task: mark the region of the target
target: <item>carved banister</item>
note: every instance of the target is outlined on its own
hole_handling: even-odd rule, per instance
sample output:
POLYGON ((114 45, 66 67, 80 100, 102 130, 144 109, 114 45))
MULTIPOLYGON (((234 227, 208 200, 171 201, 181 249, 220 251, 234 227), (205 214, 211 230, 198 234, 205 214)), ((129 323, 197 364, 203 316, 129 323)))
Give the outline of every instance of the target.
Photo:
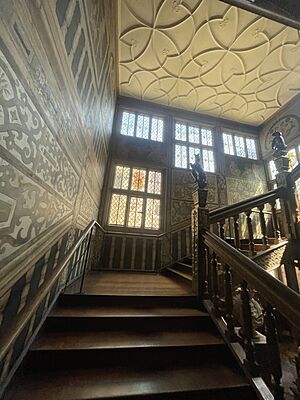
POLYGON ((262 205, 258 207, 259 209, 259 213, 260 223, 262 234, 262 242, 264 246, 265 250, 268 246, 268 241, 266 224, 264 212, 264 205, 262 205))
POLYGON ((275 201, 275 200, 283 195, 283 188, 278 188, 268 192, 242 201, 225 207, 219 208, 215 210, 210 211, 209 215, 210 219, 210 223, 216 223, 230 217, 234 217, 246 211, 247 210, 255 208, 275 201))
POLYGON ((252 220, 251 218, 252 210, 250 209, 245 212, 246 216, 246 220, 248 232, 249 246, 249 255, 252 256, 255 254, 254 233, 253 235, 253 231, 252 220))
POLYGON ((286 286, 278 280, 273 278, 269 273, 264 270, 257 264, 214 234, 210 232, 203 233, 205 245, 219 257, 220 257, 224 263, 229 264, 233 272, 234 272, 260 293, 263 293, 264 298, 286 317, 289 322, 296 327, 300 328, 300 295, 286 286))

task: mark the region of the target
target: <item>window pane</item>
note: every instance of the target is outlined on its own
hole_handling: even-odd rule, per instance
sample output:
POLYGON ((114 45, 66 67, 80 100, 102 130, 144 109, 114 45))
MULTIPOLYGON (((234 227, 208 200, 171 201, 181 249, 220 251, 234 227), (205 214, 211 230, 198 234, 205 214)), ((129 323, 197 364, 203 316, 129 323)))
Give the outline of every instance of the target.
POLYGON ((191 126, 190 125, 188 129, 189 135, 189 142, 194 143, 200 144, 200 133, 199 128, 191 126))
POLYGON ((202 127, 201 131, 201 135, 202 145, 212 146, 213 145, 212 138, 212 131, 208 129, 203 129, 202 127))
POLYGON ((109 224, 112 225, 124 225, 125 223, 125 215, 127 200, 127 196, 125 195, 113 194, 112 196, 109 217, 109 224))
POLYGON ((159 229, 160 221, 160 200, 158 199, 153 199, 149 198, 146 202, 146 209, 145 224, 145 228, 148 229, 159 229))
POLYGON ((149 171, 148 179, 148 183, 147 192, 150 193, 157 194, 161 194, 161 173, 156 171, 149 171))
POLYGON ((143 207, 143 198, 135 197, 131 197, 130 200, 129 212, 127 226, 128 224, 128 227, 140 228, 142 223, 143 207))
POLYGON ((232 135, 230 134, 222 133, 223 138, 224 152, 225 154, 234 155, 234 151, 232 135))
POLYGON ((175 126, 175 139, 178 140, 185 141, 187 140, 186 125, 184 124, 176 123, 175 126))
POLYGON ((138 115, 137 120, 137 124, 136 137, 145 139, 149 139, 149 132, 150 118, 147 116, 142 115, 138 115))
POLYGON ((133 168, 132 172, 131 189, 131 190, 144 192, 145 190, 146 171, 142 169, 133 168))
POLYGON ((189 147, 189 167, 191 168, 190 164, 194 164, 195 162, 195 156, 196 154, 200 154, 200 159, 202 160, 201 154, 201 150, 199 148, 193 147, 189 147))
POLYGON ((291 171, 294 167, 298 165, 298 162, 296 153, 295 149, 292 149, 288 151, 287 155, 289 158, 289 170, 291 171))
POLYGON ((163 119, 161 118, 154 117, 152 118, 151 131, 151 140, 162 142, 163 140, 163 119))
POLYGON ((245 145, 244 138, 239 136, 234 136, 235 146, 236 151, 236 155, 242 157, 246 157, 245 145))
POLYGON ((269 161, 269 168, 271 179, 272 180, 274 180, 276 176, 277 172, 277 171, 274 160, 270 160, 272 161, 269 161))
POLYGON ((124 112, 123 113, 122 118, 121 133, 122 135, 133 136, 134 136, 135 115, 134 113, 124 112))
POLYGON ((204 149, 202 150, 203 156, 203 167, 205 171, 210 172, 215 172, 215 168, 214 155, 212 150, 208 150, 204 149))
POLYGON ((248 158, 253 159, 257 159, 257 155, 256 148, 255 140, 254 139, 246 138, 246 143, 248 158))
POLYGON ((175 167, 182 168, 187 168, 187 147, 185 146, 179 145, 175 145, 175 167))
POLYGON ((129 185, 130 167, 116 166, 115 171, 115 176, 114 181, 113 188, 117 189, 121 189, 125 190, 128 189, 129 185))

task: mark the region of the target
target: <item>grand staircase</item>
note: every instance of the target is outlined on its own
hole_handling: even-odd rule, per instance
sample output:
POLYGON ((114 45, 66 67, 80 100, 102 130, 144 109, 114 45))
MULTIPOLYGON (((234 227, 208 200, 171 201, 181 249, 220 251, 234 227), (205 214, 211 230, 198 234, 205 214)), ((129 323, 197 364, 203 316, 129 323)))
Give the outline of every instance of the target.
POLYGON ((232 399, 256 399, 255 395, 239 367, 207 313, 197 308, 195 298, 190 295, 165 296, 149 295, 69 295, 65 294, 60 296, 57 306, 47 318, 42 330, 28 352, 20 371, 12 382, 4 400, 29 400, 130 399, 199 399, 203 400, 232 399))

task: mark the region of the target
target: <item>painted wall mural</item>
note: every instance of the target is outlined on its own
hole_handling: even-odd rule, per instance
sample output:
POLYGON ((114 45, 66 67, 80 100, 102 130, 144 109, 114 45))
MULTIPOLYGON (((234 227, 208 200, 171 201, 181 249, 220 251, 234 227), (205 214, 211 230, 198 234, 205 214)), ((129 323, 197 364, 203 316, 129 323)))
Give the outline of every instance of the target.
MULTIPOLYGON (((80 232, 90 221, 98 216, 107 159, 116 99, 116 17, 115 2, 89 0, 25 1, 17 0, 0 8, 0 239, 0 335, 5 334, 21 310, 37 292, 40 286, 50 275, 80 232)), ((58 291, 57 285, 36 312, 30 326, 26 326, 0 366, 0 386, 2 390, 5 380, 58 291)))

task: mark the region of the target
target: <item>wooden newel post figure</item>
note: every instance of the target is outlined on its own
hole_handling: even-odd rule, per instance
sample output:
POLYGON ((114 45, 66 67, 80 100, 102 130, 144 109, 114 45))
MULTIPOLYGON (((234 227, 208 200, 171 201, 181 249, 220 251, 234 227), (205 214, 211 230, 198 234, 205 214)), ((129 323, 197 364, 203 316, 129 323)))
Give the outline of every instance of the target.
POLYGON ((202 234, 203 231, 209 228, 209 212, 207 206, 207 178, 200 161, 200 154, 195 155, 195 163, 191 164, 192 170, 192 175, 194 179, 193 199, 192 222, 192 255, 193 277, 193 290, 196 294, 199 300, 204 299, 207 295, 207 278, 208 268, 207 263, 206 248, 202 234))
POLYGON ((294 190, 291 186, 288 179, 289 171, 289 158, 287 155, 287 147, 283 136, 281 132, 276 131, 272 133, 273 138, 272 143, 272 148, 274 151, 273 155, 275 164, 277 171, 276 178, 277 188, 282 187, 285 189, 280 199, 281 210, 282 214, 282 219, 285 235, 289 239, 296 239, 297 237, 296 227, 297 219, 297 209, 294 190))

